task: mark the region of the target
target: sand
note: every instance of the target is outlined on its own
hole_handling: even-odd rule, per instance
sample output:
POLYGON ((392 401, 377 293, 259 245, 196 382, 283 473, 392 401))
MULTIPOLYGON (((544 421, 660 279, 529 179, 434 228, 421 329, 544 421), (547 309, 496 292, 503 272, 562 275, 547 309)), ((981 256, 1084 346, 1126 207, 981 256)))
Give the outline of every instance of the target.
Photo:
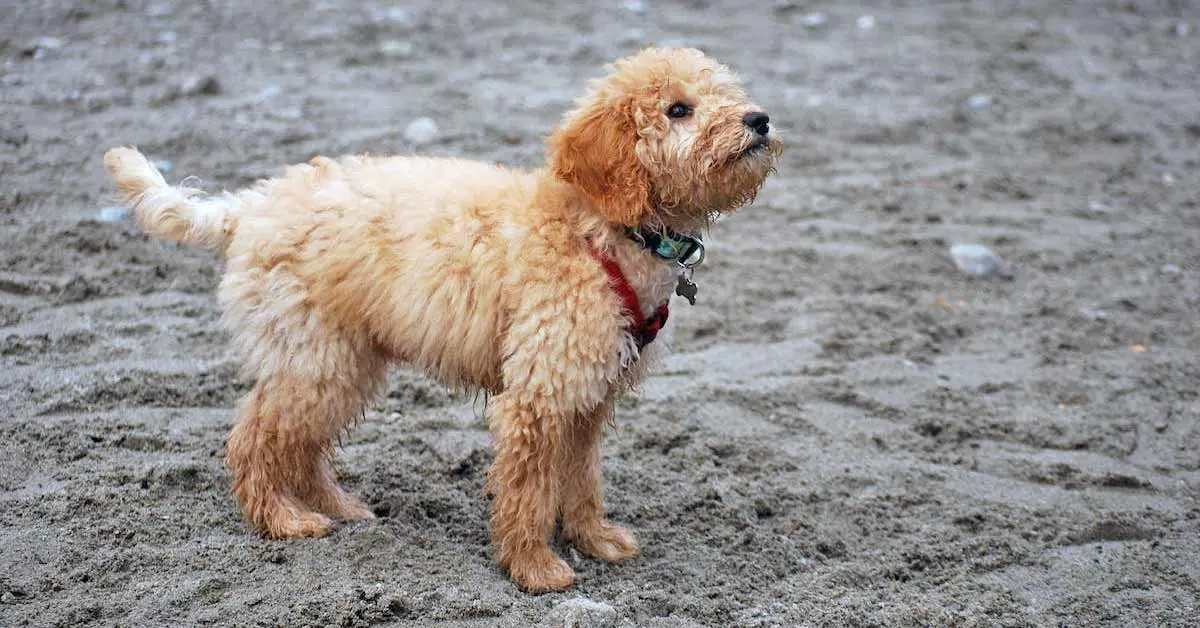
POLYGON ((1200 617, 1200 180, 1200 13, 1189 2, 754 3, 712 0, 580 3, 315 2, 8 2, 0 10, 0 595, 2 626, 880 626, 1189 626, 1200 617), (229 493, 222 443, 242 386, 226 356, 213 293, 221 265, 210 253, 151 242, 112 210, 100 157, 108 146, 133 143, 170 168, 169 180, 197 174, 208 189, 236 188, 317 154, 357 152, 457 155, 529 166, 542 162, 542 137, 603 63, 651 42, 697 45, 738 69, 790 147, 757 203, 714 226, 695 308, 678 301, 672 313, 673 355, 640 397, 623 403, 603 457, 611 516, 637 532, 645 555, 626 565, 605 565, 558 546, 579 573, 579 586, 562 594, 524 595, 493 565, 481 487, 491 453, 480 401, 457 396, 418 374, 402 371, 339 453, 342 477, 380 516, 319 540, 267 541, 250 533, 229 493), (1014 278, 972 279, 955 268, 947 250, 955 243, 983 243, 1016 267, 1014 278))

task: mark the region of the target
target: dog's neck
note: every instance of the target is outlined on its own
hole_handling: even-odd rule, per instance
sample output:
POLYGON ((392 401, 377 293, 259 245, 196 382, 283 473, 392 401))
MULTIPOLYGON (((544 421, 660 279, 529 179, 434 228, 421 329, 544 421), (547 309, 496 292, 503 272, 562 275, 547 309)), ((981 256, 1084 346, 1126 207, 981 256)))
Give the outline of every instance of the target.
POLYGON ((540 212, 552 212, 560 214, 560 218, 570 226, 570 230, 604 253, 612 255, 617 249, 628 247, 629 242, 622 226, 608 222, 597 209, 593 201, 578 187, 557 178, 547 171, 539 171, 538 176, 538 188, 535 201, 540 212))
POLYGON ((587 196, 579 188, 556 178, 548 172, 541 172, 539 178, 536 202, 542 211, 561 212, 561 217, 570 227, 570 231, 582 239, 582 244, 616 260, 644 307, 652 309, 669 300, 681 269, 679 263, 659 257, 629 236, 627 226, 607 221, 587 196))
POLYGON ((694 253, 703 248, 698 235, 704 224, 683 227, 667 223, 656 216, 650 218, 635 227, 607 221, 593 202, 579 187, 558 179, 546 171, 538 172, 537 202, 541 211, 557 209, 562 212, 564 218, 575 227, 574 232, 582 235, 596 246, 607 252, 623 240, 634 243, 660 261, 681 263, 688 261, 688 252, 694 253))

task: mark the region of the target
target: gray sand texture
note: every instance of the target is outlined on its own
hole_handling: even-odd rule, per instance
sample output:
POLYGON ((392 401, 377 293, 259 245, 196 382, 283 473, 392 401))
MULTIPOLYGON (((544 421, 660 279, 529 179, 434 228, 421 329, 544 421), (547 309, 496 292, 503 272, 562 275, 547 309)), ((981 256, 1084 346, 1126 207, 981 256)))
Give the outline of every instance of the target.
POLYGON ((1182 627, 1200 626, 1200 7, 1189 1, 740 2, 717 0, 435 2, 95 0, 0 3, 0 626, 465 626, 764 627, 1047 626, 1182 627), (318 154, 418 152, 538 166, 545 136, 601 65, 650 43, 697 46, 737 70, 788 146, 759 201, 713 226, 696 307, 673 301, 670 357, 640 396, 622 402, 603 459, 610 516, 637 533, 644 555, 624 565, 604 565, 555 542, 580 577, 573 591, 536 596, 521 593, 493 563, 482 482, 492 456, 481 400, 460 395, 402 368, 337 454, 342 481, 379 515, 317 540, 269 541, 251 533, 230 493, 222 445, 243 385, 227 357, 214 294, 222 267, 211 253, 150 241, 113 205, 100 158, 109 146, 137 144, 176 181, 197 174, 206 190, 235 189, 318 154), (979 278, 961 271, 949 251, 959 243, 987 246, 1011 272, 979 278))

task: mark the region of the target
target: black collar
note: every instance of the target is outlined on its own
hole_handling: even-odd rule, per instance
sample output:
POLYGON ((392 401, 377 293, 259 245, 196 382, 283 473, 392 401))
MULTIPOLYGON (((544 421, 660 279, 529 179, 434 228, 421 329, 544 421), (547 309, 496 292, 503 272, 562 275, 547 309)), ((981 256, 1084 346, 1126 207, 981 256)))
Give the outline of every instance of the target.
POLYGON ((700 264, 705 256, 704 246, 700 238, 682 234, 666 228, 659 230, 653 230, 642 227, 637 229, 631 228, 626 228, 626 233, 628 237, 661 259, 678 263, 682 267, 689 268, 700 264))

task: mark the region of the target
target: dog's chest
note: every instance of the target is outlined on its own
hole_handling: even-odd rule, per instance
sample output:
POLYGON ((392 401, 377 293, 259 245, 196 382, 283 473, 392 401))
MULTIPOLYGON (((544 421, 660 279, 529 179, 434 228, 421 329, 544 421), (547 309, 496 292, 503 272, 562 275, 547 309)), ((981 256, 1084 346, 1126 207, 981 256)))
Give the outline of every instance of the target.
POLYGON ((677 264, 663 260, 648 254, 637 245, 618 248, 615 256, 623 274, 636 295, 644 316, 648 316, 658 307, 668 302, 674 291, 680 269, 677 264))
POLYGON ((658 338, 660 327, 665 324, 666 307, 674 291, 679 271, 678 266, 646 254, 644 250, 632 247, 617 251, 615 258, 621 268, 621 275, 636 296, 637 308, 640 312, 630 312, 635 318, 624 331, 619 352, 621 366, 627 368, 637 361, 646 345, 658 338))

